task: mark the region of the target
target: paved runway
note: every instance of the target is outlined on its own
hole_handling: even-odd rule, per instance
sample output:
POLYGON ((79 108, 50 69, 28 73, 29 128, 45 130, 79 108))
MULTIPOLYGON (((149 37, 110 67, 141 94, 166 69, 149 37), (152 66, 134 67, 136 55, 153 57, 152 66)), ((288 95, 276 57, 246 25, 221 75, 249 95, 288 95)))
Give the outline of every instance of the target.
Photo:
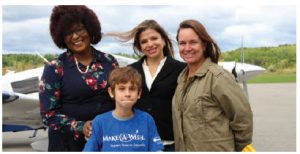
MULTIPOLYGON (((296 86, 295 82, 290 84, 249 84, 248 87, 250 101, 254 116, 254 128, 253 145, 258 152, 286 152, 284 151, 292 152, 296 152, 296 86)), ((27 138, 33 133, 31 132, 9 133, 2 133, 2 145, 3 151, 32 151, 30 144, 33 141, 45 138, 48 135, 43 131, 38 131, 37 138, 31 139, 27 138)))
POLYGON ((39 132, 38 130, 37 136, 34 138, 28 138, 33 135, 33 131, 32 131, 14 132, 16 133, 10 132, 2 133, 2 151, 4 152, 8 152, 27 151, 35 151, 31 148, 30 144, 36 141, 41 140, 47 138, 47 131, 41 130, 39 132))
POLYGON ((285 152, 283 151, 296 152, 296 83, 290 84, 249 84, 248 88, 250 101, 254 116, 254 129, 253 144, 257 151, 265 152, 272 151, 276 151, 285 152))

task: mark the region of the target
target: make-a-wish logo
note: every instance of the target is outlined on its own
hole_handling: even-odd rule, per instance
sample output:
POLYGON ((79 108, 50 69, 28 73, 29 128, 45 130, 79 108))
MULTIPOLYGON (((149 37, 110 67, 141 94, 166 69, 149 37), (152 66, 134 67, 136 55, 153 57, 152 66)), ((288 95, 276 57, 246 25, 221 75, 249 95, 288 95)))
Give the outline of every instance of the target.
POLYGON ((118 141, 125 142, 129 142, 133 140, 138 141, 146 140, 144 136, 143 135, 133 134, 118 134, 120 135, 108 136, 103 136, 103 141, 118 141))

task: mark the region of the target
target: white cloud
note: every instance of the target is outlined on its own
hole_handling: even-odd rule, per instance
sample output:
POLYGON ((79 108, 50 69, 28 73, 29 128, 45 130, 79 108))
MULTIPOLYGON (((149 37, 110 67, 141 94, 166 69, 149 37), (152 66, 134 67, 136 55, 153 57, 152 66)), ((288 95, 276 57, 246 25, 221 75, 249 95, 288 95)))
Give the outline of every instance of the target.
POLYGON ((3 20, 12 22, 15 21, 17 22, 29 20, 43 18, 47 17, 48 19, 51 12, 52 6, 30 6, 18 5, 12 6, 14 5, 10 5, 8 6, 4 6, 3 9, 3 20))
MULTIPOLYGON (((186 19, 195 19, 204 24, 210 34, 217 42, 223 51, 232 50, 240 47, 240 37, 244 37, 245 46, 250 47, 269 45, 276 45, 296 42, 296 6, 290 5, 211 5, 204 5, 100 5, 91 5, 87 6, 94 10, 98 16, 102 25, 102 32, 124 32, 130 30, 142 21, 146 19, 154 19, 163 26, 174 40, 179 23, 186 19)), ((44 6, 31 5, 27 6, 23 5, 15 6, 3 6, 3 19, 2 23, 3 27, 2 33, 3 39, 3 49, 18 51, 27 50, 31 51, 38 50, 45 52, 61 51, 54 44, 49 33, 49 19, 53 6, 48 5, 44 6)), ((95 47, 111 52, 128 52, 133 53, 131 46, 121 46, 119 41, 111 39, 104 39, 95 47)))

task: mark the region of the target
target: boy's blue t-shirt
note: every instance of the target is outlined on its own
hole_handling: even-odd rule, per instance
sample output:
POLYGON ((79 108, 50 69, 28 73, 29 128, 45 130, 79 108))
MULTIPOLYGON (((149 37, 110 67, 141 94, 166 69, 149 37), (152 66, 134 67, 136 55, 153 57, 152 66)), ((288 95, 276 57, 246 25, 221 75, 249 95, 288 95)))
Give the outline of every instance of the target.
POLYGON ((93 120, 92 125, 92 134, 85 146, 84 151, 160 151, 163 149, 163 145, 159 136, 157 130, 156 126, 152 117, 147 113, 137 109, 134 109, 134 116, 127 120, 119 120, 112 116, 112 111, 99 115, 93 120))

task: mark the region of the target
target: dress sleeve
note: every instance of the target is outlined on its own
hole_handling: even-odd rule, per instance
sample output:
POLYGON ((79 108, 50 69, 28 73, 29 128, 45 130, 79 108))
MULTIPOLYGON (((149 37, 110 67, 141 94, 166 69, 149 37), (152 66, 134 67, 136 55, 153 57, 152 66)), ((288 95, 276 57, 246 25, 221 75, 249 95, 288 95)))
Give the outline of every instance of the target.
POLYGON ((149 135, 149 151, 155 152, 160 151, 164 150, 163 149, 163 145, 160 137, 158 133, 157 128, 153 119, 149 114, 148 119, 148 127, 149 131, 148 129, 149 135))
POLYGON ((252 140, 253 126, 253 116, 248 99, 246 95, 238 83, 237 83, 228 75, 218 77, 213 84, 213 95, 215 99, 220 105, 223 110, 225 115, 230 121, 230 126, 232 130, 234 135, 235 147, 236 151, 241 151, 246 145, 251 144, 252 140))
POLYGON ((39 91, 40 111, 43 123, 48 126, 52 129, 62 131, 60 132, 72 133, 75 140, 80 139, 78 138, 83 137, 82 133, 82 129, 84 122, 85 121, 76 121, 76 119, 68 117, 61 112, 62 105, 61 94, 61 85, 60 78, 63 74, 63 67, 58 65, 57 64, 56 62, 53 62, 45 64, 44 71, 41 80, 39 84, 39 91))
POLYGON ((120 67, 118 62, 116 58, 113 56, 109 54, 108 56, 110 61, 111 61, 112 65, 112 69, 119 68, 120 67))
POLYGON ((100 118, 96 118, 93 120, 92 129, 92 134, 85 145, 84 150, 82 151, 87 152, 93 152, 100 151, 102 150, 103 140, 101 120, 98 119, 100 118))

